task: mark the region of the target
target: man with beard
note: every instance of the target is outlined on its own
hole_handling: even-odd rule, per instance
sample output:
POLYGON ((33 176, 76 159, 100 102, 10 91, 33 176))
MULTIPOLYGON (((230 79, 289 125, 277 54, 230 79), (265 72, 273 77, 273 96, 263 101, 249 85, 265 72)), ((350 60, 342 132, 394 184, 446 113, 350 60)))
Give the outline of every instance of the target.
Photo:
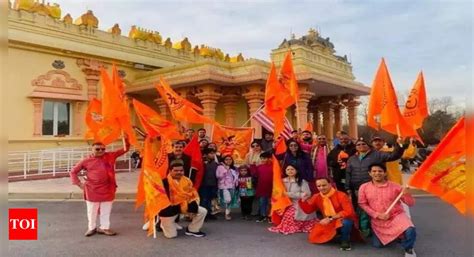
POLYGON ((327 161, 331 172, 331 176, 336 184, 337 190, 344 191, 345 193, 345 174, 347 165, 347 161, 349 157, 355 154, 356 152, 355 146, 346 132, 341 131, 341 135, 339 139, 339 144, 336 145, 335 148, 330 151, 328 155, 327 161))
POLYGON ((299 141, 302 151, 306 153, 311 154, 314 144, 313 143, 312 133, 310 131, 306 130, 302 132, 302 136, 300 140, 299 141))

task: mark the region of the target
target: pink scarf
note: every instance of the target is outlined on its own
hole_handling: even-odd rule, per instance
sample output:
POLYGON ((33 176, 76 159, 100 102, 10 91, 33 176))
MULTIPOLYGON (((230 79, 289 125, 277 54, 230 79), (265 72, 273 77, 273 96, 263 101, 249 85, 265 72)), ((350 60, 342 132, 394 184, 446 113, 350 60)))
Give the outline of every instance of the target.
POLYGON ((328 177, 327 155, 327 147, 325 146, 318 146, 315 151, 314 165, 315 173, 315 178, 322 177, 328 177))

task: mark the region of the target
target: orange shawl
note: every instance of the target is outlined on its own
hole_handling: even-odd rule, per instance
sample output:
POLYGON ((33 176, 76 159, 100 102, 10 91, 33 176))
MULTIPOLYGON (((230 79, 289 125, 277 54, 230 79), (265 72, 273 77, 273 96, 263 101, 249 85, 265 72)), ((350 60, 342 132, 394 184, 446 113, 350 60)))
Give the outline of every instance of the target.
POLYGON ((188 204, 195 201, 199 204, 199 196, 197 192, 193 187, 193 185, 190 179, 184 176, 178 181, 172 178, 170 174, 167 177, 170 190, 170 200, 172 205, 180 205, 181 212, 185 213, 187 212, 188 204))

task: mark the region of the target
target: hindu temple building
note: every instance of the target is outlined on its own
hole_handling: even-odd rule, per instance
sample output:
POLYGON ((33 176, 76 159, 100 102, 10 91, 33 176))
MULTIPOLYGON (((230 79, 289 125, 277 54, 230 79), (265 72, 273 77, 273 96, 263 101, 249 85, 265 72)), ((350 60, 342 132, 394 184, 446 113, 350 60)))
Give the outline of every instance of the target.
MULTIPOLYGON (((79 17, 63 14, 59 5, 29 0, 17 0, 10 4, 8 19, 8 62, 10 66, 7 80, 10 87, 8 101, 9 110, 8 117, 9 150, 37 149, 88 144, 84 138, 86 128, 84 117, 90 99, 100 96, 101 87, 100 74, 101 66, 111 71, 112 64, 116 64, 126 84, 127 95, 152 107, 168 119, 172 119, 167 106, 159 96, 154 85, 163 76, 178 93, 204 109, 203 114, 225 125, 239 127, 263 104, 265 83, 270 69, 270 61, 246 58, 242 54, 230 56, 218 48, 205 45, 192 45, 192 39, 185 38, 174 42, 156 31, 133 26, 124 33, 118 23, 106 31, 99 29, 100 19, 90 10, 79 17)), ((358 97, 369 94, 370 88, 355 80, 351 65, 346 56, 342 57, 335 54, 335 48, 329 38, 324 38, 313 28, 306 35, 282 40, 281 44, 270 50, 271 59, 278 69, 289 48, 293 53, 293 61, 300 92, 298 111, 288 110, 287 117, 295 128, 303 128, 309 120, 318 134, 324 134, 331 140, 336 131, 342 129, 343 119, 342 111, 346 109, 349 136, 357 137, 357 117, 358 97)), ((251 120, 248 126, 255 128, 255 138, 262 138, 262 128, 258 122, 251 120)), ((180 123, 185 127, 198 127, 202 126, 180 123)), ((133 122, 139 127, 138 120, 133 113, 133 122)))

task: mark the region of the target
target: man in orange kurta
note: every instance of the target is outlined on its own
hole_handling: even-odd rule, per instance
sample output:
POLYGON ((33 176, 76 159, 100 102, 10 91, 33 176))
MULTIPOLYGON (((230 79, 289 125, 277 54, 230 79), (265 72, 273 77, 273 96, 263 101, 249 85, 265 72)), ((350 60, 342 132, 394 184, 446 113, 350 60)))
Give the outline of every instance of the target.
POLYGON ((357 223, 357 217, 355 213, 350 200, 346 194, 333 188, 328 178, 318 178, 316 181, 316 185, 319 193, 315 194, 308 200, 300 200, 299 204, 302 210, 308 214, 319 210, 322 213, 323 217, 310 231, 308 240, 312 243, 324 243, 330 241, 336 236, 337 232, 340 232, 341 236, 341 250, 351 250, 350 240, 352 231, 357 223))

